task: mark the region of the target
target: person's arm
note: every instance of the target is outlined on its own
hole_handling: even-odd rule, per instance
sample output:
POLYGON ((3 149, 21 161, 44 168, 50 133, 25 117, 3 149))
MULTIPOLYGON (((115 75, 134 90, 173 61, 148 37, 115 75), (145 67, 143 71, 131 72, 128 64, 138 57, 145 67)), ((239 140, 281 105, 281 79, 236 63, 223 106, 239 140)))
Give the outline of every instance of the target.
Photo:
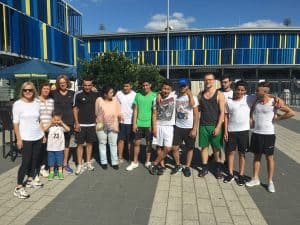
POLYGON ((134 104, 133 107, 133 132, 136 133, 138 129, 137 124, 138 109, 138 108, 137 104, 134 104))
POLYGON ((219 115, 217 124, 213 132, 213 135, 216 136, 219 134, 222 127, 222 125, 224 121, 224 115, 225 99, 224 94, 222 92, 218 91, 218 97, 217 95, 218 101, 219 111, 219 115))
POLYGON ((229 114, 227 113, 225 113, 224 118, 224 139, 227 143, 228 141, 228 124, 229 116, 228 118, 229 114))
POLYGON ((154 108, 153 107, 152 114, 152 132, 154 137, 158 136, 157 135, 157 110, 154 108))
POLYGON ((275 119, 277 121, 278 121, 290 118, 296 115, 296 113, 289 107, 285 105, 286 106, 281 107, 280 110, 281 111, 285 113, 283 114, 281 114, 277 113, 275 119))
POLYGON ((20 134, 19 124, 20 122, 20 108, 18 104, 17 106, 16 102, 13 106, 12 110, 13 116, 13 127, 16 138, 16 140, 17 148, 21 150, 23 147, 23 141, 20 134))
POLYGON ((19 127, 19 123, 15 123, 13 124, 15 135, 16 135, 16 139, 17 143, 16 143, 17 145, 17 147, 20 151, 23 147, 23 143, 22 139, 20 135, 19 127))
POLYGON ((189 101, 189 105, 190 107, 194 107, 195 103, 194 98, 190 89, 189 87, 187 91, 187 93, 186 91, 189 101))
POLYGON ((77 106, 73 107, 73 114, 75 123, 74 126, 74 130, 77 132, 81 131, 80 130, 80 124, 78 118, 78 114, 79 110, 77 106))
POLYGON ((70 127, 66 125, 62 120, 60 123, 60 124, 63 128, 65 133, 66 132, 69 132, 70 131, 70 127))
POLYGON ((197 130, 199 123, 199 115, 198 106, 195 106, 193 109, 193 126, 191 131, 189 135, 190 137, 195 138, 197 134, 197 130))

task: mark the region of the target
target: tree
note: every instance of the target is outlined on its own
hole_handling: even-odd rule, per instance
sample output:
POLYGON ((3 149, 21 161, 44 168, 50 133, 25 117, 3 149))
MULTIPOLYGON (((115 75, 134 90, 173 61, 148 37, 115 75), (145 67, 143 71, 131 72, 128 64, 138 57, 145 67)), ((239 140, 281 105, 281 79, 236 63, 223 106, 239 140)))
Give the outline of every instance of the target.
POLYGON ((141 82, 145 79, 151 80, 153 84, 154 90, 159 87, 164 78, 159 74, 159 70, 157 67, 150 65, 135 65, 127 58, 122 53, 116 52, 107 52, 109 53, 102 54, 94 58, 89 61, 80 61, 81 67, 79 74, 82 79, 87 78, 92 78, 97 88, 100 90, 103 86, 108 85, 112 86, 116 90, 121 89, 123 82, 127 80, 132 80, 134 89, 138 89, 139 85, 139 82, 141 82))

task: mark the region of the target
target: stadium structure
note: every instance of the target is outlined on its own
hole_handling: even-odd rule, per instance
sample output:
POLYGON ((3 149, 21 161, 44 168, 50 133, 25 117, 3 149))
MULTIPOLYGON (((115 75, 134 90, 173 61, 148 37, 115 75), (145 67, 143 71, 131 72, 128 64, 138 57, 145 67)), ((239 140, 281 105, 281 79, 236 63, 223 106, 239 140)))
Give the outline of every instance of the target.
MULTIPOLYGON (((157 65, 161 70, 162 75, 166 75, 167 59, 167 31, 155 32, 105 33, 93 35, 82 35, 82 14, 68 3, 62 0, 0 0, 0 66, 5 67, 28 59, 35 58, 66 67, 77 66, 79 59, 87 60, 110 51, 117 51, 123 54, 137 64, 150 64, 157 65)), ((291 94, 291 104, 299 104, 300 58, 300 27, 283 27, 281 28, 233 28, 211 29, 197 29, 180 31, 170 30, 170 49, 169 53, 170 63, 170 78, 175 79, 184 76, 194 80, 202 80, 204 73, 212 72, 218 77, 226 73, 230 74, 235 79, 246 79, 250 84, 250 90, 253 91, 258 81, 266 79, 273 83, 273 92, 282 95, 287 89, 291 94)))

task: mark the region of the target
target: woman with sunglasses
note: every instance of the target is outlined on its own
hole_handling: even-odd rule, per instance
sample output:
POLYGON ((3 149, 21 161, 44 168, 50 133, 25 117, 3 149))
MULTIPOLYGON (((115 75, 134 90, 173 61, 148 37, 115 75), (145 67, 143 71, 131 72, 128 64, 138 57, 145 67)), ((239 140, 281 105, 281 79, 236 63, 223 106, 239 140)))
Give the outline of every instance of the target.
POLYGON ((13 123, 14 131, 16 136, 16 140, 17 148, 21 150, 22 156, 22 160, 21 165, 18 171, 17 181, 17 185, 14 191, 14 195, 19 198, 24 199, 29 197, 29 195, 24 188, 24 180, 26 173, 28 176, 27 185, 33 187, 31 184, 36 171, 37 163, 42 140, 44 134, 40 126, 40 104, 36 100, 37 92, 32 82, 24 82, 21 87, 20 92, 20 99, 15 102, 13 106, 13 123))

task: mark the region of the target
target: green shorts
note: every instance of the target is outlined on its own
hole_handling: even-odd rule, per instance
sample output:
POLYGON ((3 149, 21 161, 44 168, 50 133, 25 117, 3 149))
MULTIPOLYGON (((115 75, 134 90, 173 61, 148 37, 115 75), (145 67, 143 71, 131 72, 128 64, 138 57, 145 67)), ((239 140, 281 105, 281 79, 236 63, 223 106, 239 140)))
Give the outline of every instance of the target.
POLYGON ((204 125, 199 127, 199 147, 204 148, 209 146, 210 145, 216 150, 221 150, 223 146, 223 130, 221 127, 220 133, 216 136, 213 135, 213 130, 214 132, 215 126, 213 125, 204 125))

